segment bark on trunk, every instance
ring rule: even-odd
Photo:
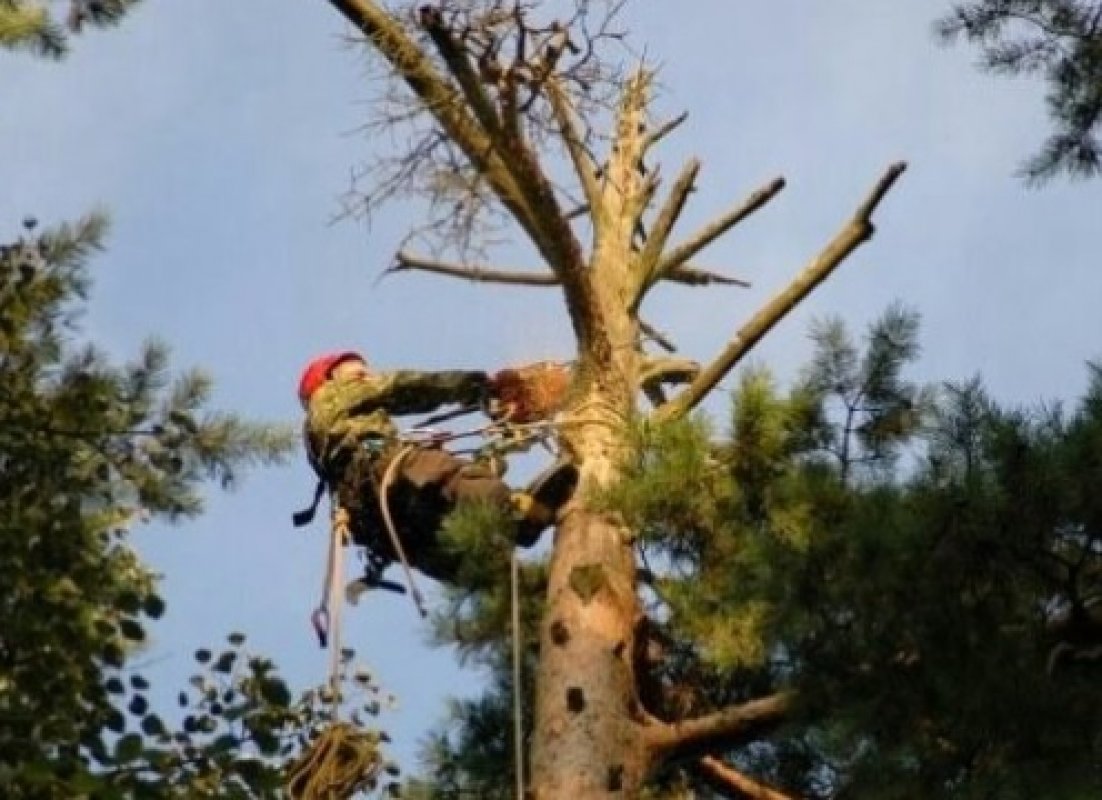
[[[632,665],[633,637],[637,612],[634,585],[634,561],[622,527],[592,512],[580,509],[570,514],[559,529],[551,568],[547,611],[541,630],[541,652],[536,703],[537,728],[533,750],[532,798],[536,800],[635,797],[640,789],[648,766]]]

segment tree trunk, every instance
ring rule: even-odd
[[[580,508],[570,513],[559,530],[551,567],[547,607],[541,630],[541,649],[537,688],[531,799],[536,800],[636,797],[647,769],[640,708],[636,699],[632,657],[637,608],[634,586],[634,561],[625,530],[600,514]]]
[[[625,390],[630,383],[611,378],[633,368],[633,356],[616,365],[606,364],[591,385],[591,393],[564,418],[564,443],[580,466],[581,485],[556,534],[540,641],[531,797],[535,800],[549,800],[638,796],[648,768],[643,711],[637,699],[633,659],[635,634],[640,614],[635,586],[636,572],[631,534],[615,516],[596,509],[597,493],[617,479],[626,417],[631,412],[632,392]],[[634,352],[611,347],[607,352]]]

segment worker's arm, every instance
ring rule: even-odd
[[[473,371],[445,371],[433,372],[411,371],[374,373],[361,379],[334,384],[331,390],[327,386],[318,392],[331,391],[334,400],[329,401],[327,392],[322,404],[339,408],[343,414],[362,415],[380,411],[395,415],[430,413],[446,403],[473,404],[479,402],[488,390],[490,382],[486,373]]]
[[[428,413],[446,404],[474,405],[481,401],[489,388],[490,382],[487,373],[479,371],[454,371],[433,372],[401,371],[390,373],[385,376],[388,384],[382,395],[385,410],[394,415]]]

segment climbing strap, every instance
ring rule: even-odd
[[[340,678],[342,651],[340,630],[343,595],[341,584],[343,577],[343,550],[350,540],[350,519],[348,511],[339,505],[334,504],[332,513],[331,532],[325,573],[320,601],[311,618],[320,646],[331,649],[329,683],[334,699],[333,715],[335,720],[339,703]]]

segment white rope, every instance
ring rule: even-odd
[[[388,465],[380,482],[379,491],[379,502],[385,526],[392,546],[404,570],[412,599],[421,617],[427,617],[427,612],[425,608],[422,596],[416,586],[411,568],[395,526],[390,511],[388,493],[401,462],[419,446],[414,443],[405,445],[394,457]]]
[[[513,695],[514,715],[514,751],[517,800],[524,800],[525,791],[522,700],[521,667],[522,641],[520,623],[519,592],[519,563],[514,549],[510,561],[511,599]]]

